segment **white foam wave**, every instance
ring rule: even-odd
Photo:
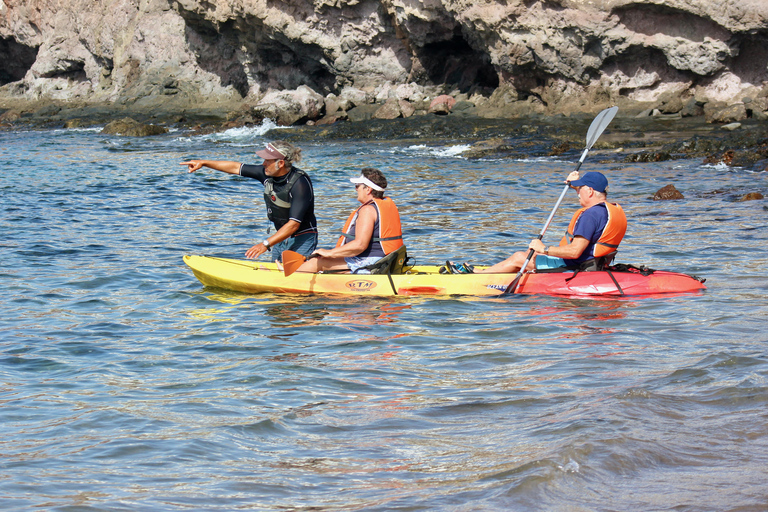
[[[459,156],[470,148],[471,146],[467,144],[462,144],[460,145],[433,147],[425,145],[413,145],[405,148],[406,151],[417,153],[422,155],[426,155],[438,157],[454,157]]]

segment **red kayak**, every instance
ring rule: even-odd
[[[617,265],[606,270],[598,271],[565,272],[539,272],[522,274],[516,293],[573,296],[634,296],[694,292],[706,289],[703,279],[682,273],[660,270],[654,270],[626,265]]]

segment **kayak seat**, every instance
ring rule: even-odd
[[[590,259],[583,262],[581,264],[578,268],[578,270],[583,271],[599,271],[604,270],[611,265],[618,251],[613,251],[608,254],[603,256]]]
[[[369,270],[371,274],[402,274],[409,258],[408,259],[406,248],[404,245],[396,250],[380,259],[372,264],[360,268],[362,269]]]
[[[546,269],[537,269],[536,273],[557,273],[567,271],[575,271],[575,273],[583,272],[608,270],[612,263],[618,251],[614,251],[606,255],[590,259],[583,262],[577,266],[562,267]]]

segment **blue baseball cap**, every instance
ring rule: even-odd
[[[587,186],[598,192],[605,193],[608,185],[607,179],[601,172],[587,172],[577,180],[570,182],[571,187]]]

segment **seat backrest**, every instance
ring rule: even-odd
[[[590,259],[585,261],[577,268],[581,271],[600,271],[611,265],[618,251],[614,251],[603,256]]]
[[[365,269],[370,270],[371,274],[403,274],[403,268],[408,260],[406,248],[404,245],[370,265],[363,267]]]

